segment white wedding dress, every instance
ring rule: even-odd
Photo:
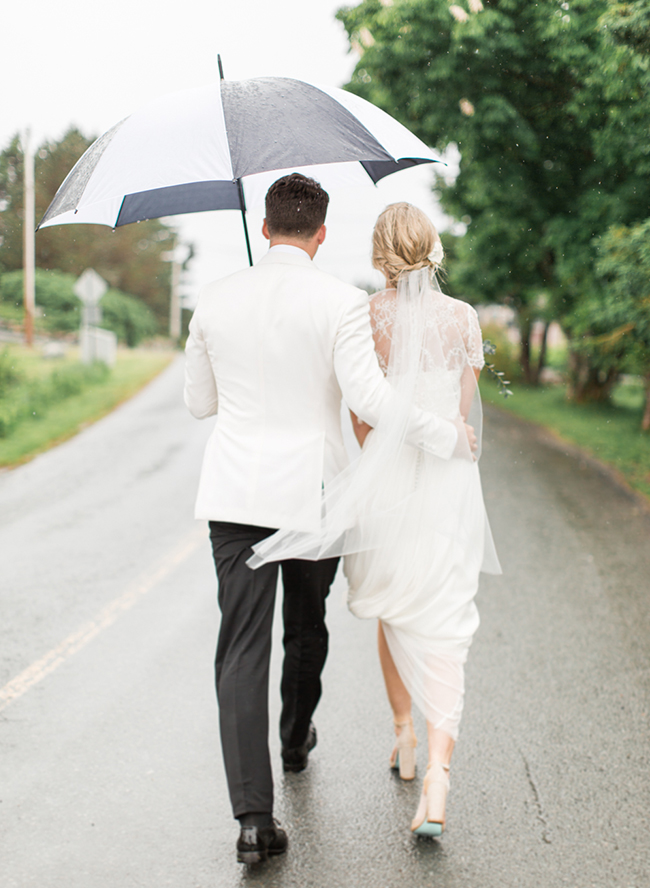
[[[344,569],[349,583],[349,607],[357,617],[381,619],[389,648],[402,680],[428,721],[456,739],[463,704],[464,664],[479,618],[474,601],[480,572],[501,573],[484,506],[478,466],[480,451],[470,452],[461,417],[473,425],[480,443],[481,413],[476,374],[484,364],[481,333],[475,309],[442,293],[428,268],[401,277],[397,289],[379,292],[371,299],[371,319],[378,360],[393,389],[376,427],[367,436],[359,458],[325,487],[320,533],[281,530],[255,547],[249,566],[289,558],[317,559],[345,555]],[[414,406],[456,423],[460,432],[455,454],[447,460],[406,443]]]
[[[391,498],[406,505],[391,523],[392,533],[388,544],[345,557],[345,571],[349,584],[349,608],[358,618],[380,618],[391,654],[403,682],[428,721],[456,739],[463,704],[464,663],[480,618],[474,601],[481,569],[498,572],[499,568],[484,507],[477,460],[459,459],[445,461],[406,445],[393,469]],[[475,309],[432,288],[421,305],[423,329],[436,332],[424,335],[425,341],[414,393],[415,404],[451,421],[468,414],[473,401],[476,415],[476,374],[484,365],[481,331]],[[398,313],[398,291],[390,290],[376,294],[371,301],[371,320],[379,362],[385,373],[389,373],[392,341]],[[435,354],[426,354],[427,344]]]

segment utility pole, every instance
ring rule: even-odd
[[[24,201],[24,254],[23,259],[24,281],[24,319],[25,339],[28,346],[33,346],[35,303],[35,219],[34,196],[34,158],[30,141],[30,130],[26,129],[23,138]]]
[[[171,263],[171,282],[169,332],[170,337],[175,344],[180,339],[181,331],[181,308],[179,292],[179,287],[181,268],[181,264],[178,260],[177,255],[178,247],[176,246],[173,252],[174,258]]]

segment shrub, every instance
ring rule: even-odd
[[[56,271],[48,271],[36,268],[35,273],[35,299],[37,307],[42,311],[42,325],[48,332],[72,332],[79,328],[81,320],[81,308],[80,301],[74,293],[73,288],[76,278],[72,275]],[[4,302],[19,308],[23,306],[23,271],[14,271],[2,275],[0,286],[0,299]]]
[[[0,354],[0,399],[12,387],[22,380],[23,376],[14,359],[6,346]]]
[[[37,307],[42,312],[39,322],[40,328],[53,333],[67,333],[77,331],[81,323],[81,304],[73,289],[76,280],[75,276],[56,271],[35,270],[35,299]],[[151,310],[137,298],[110,288],[101,300],[102,316],[101,327],[115,332],[121,342],[133,347],[143,339],[155,335],[157,328],[156,318]],[[23,297],[23,271],[15,271],[2,275],[0,282],[0,302],[22,311]]]
[[[157,322],[153,313],[143,302],[111,288],[104,296],[101,303],[103,317],[101,326],[116,333],[119,340],[125,343],[130,347],[134,347],[141,341],[156,334],[157,330]]]

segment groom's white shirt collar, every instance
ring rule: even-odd
[[[276,244],[268,250],[256,265],[279,264],[285,264],[309,267],[313,265],[312,260],[306,251],[293,245],[285,244]]]
[[[269,253],[280,253],[293,254],[303,256],[307,256],[311,262],[311,258],[305,250],[294,245],[286,244],[275,244],[269,248]]]

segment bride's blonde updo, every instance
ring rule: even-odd
[[[396,286],[400,274],[429,267],[435,269],[439,266],[442,260],[442,249],[439,237],[435,227],[426,214],[416,207],[405,202],[390,204],[378,217],[373,233],[372,263],[374,267],[383,273],[389,286]]]

